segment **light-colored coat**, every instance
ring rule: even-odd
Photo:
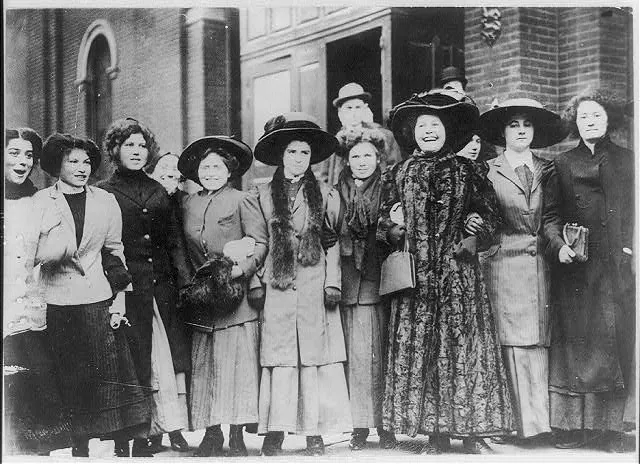
[[[260,361],[262,367],[285,366],[316,366],[346,361],[346,355],[342,327],[338,305],[326,310],[324,303],[324,289],[330,287],[341,288],[340,256],[338,243],[329,249],[316,265],[305,267],[295,264],[296,277],[293,286],[285,290],[273,288],[270,283],[272,263],[269,251],[273,205],[271,193],[271,182],[260,186],[249,195],[242,204],[241,214],[246,235],[255,239],[256,245],[254,256],[257,266],[263,266],[264,273],[262,277],[266,292],[265,305],[261,315],[261,346]],[[304,231],[307,220],[308,209],[302,187],[296,197],[292,211],[292,218],[295,235],[293,249],[298,250],[299,235]],[[339,211],[339,197],[338,193],[321,184],[325,214],[330,223],[335,227]]]
[[[122,230],[122,218],[120,209],[114,195],[96,187],[86,186],[86,205],[83,235],[79,246],[76,245],[75,224],[70,208],[57,183],[50,187],[34,194],[34,204],[35,220],[40,223],[40,235],[35,262],[43,264],[40,276],[45,294],[45,299],[48,304],[63,305],[74,305],[94,303],[109,299],[112,295],[112,290],[103,270],[101,253],[103,248],[110,253],[125,262],[121,238]]]
[[[541,224],[543,181],[543,171],[549,162],[534,155],[533,181],[530,196],[526,195],[524,187],[515,171],[503,154],[488,162],[489,168],[488,178],[492,183],[496,193],[501,214],[503,219],[501,228],[497,232],[497,242],[487,251],[480,254],[483,272],[496,321],[500,343],[507,346],[548,346],[550,341],[549,315],[549,270],[544,258],[544,249],[539,234]]]

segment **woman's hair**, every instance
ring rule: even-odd
[[[579,132],[576,124],[577,110],[581,102],[588,101],[593,101],[601,105],[606,110],[608,121],[607,133],[620,127],[624,120],[624,107],[625,103],[623,99],[615,93],[605,89],[589,88],[572,98],[569,102],[563,113],[562,118],[567,128],[572,135],[579,137]]]
[[[154,135],[145,125],[132,118],[127,118],[123,119],[119,119],[113,122],[108,129],[105,135],[103,143],[103,148],[105,152],[113,162],[119,162],[120,147],[131,135],[139,133],[143,135],[148,152],[147,165],[155,162],[158,156],[159,148]]]
[[[89,157],[91,165],[91,174],[95,173],[99,166],[101,161],[101,154],[99,149],[95,143],[89,139],[84,139],[75,137],[69,134],[54,133],[46,139],[42,151],[41,168],[51,175],[55,176],[59,176],[60,168],[64,157],[74,149],[80,149],[86,152]]]
[[[42,154],[42,140],[38,133],[32,129],[24,127],[26,128],[17,128],[15,129],[11,128],[5,130],[5,147],[7,146],[10,140],[19,138],[30,142],[32,146],[34,165],[39,160]]]
[[[209,148],[202,154],[198,167],[205,158],[211,154],[216,154],[220,157],[227,168],[229,172],[232,177],[237,173],[239,166],[239,162],[237,158],[225,149],[219,147],[215,149]]]
[[[375,127],[365,123],[363,123],[362,127],[354,129],[348,128],[341,129],[336,136],[339,142],[339,149],[337,154],[347,159],[352,148],[361,143],[370,143],[375,147],[378,160],[385,154],[385,142],[384,135],[380,130]]]
[[[283,161],[284,153],[289,144],[294,141],[304,142],[308,144],[311,150],[313,151],[314,145],[313,141],[313,137],[307,134],[303,133],[295,133],[293,132],[289,134],[282,134],[279,139],[277,143],[274,147],[275,152],[280,154],[280,165],[283,166]]]

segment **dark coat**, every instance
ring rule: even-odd
[[[175,204],[169,197],[163,186],[140,171],[135,173],[123,173],[116,171],[109,179],[98,183],[99,187],[114,194],[122,212],[123,226],[122,238],[127,265],[132,276],[133,292],[126,292],[126,306],[127,316],[133,326],[128,334],[141,383],[148,385],[150,380],[153,303],[155,299],[168,335],[175,372],[185,372],[189,370],[190,360],[190,349],[181,315],[177,311],[177,288],[183,285],[188,275],[184,252],[184,247]]]
[[[596,392],[618,390],[626,384],[631,367],[635,333],[635,278],[631,269],[631,257],[623,252],[623,248],[633,249],[632,239],[634,220],[634,166],[633,153],[612,143],[607,137],[596,145],[594,155],[582,142],[575,148],[554,159],[554,169],[544,190],[545,202],[543,215],[544,233],[547,240],[546,255],[553,267],[552,276],[553,317],[550,356],[550,386],[577,392]],[[587,263],[559,264],[558,253],[563,244],[562,229],[566,222],[587,226],[590,232]]]

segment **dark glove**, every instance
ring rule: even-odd
[[[254,309],[260,311],[264,308],[265,300],[266,296],[264,288],[259,287],[249,290],[247,297],[249,305]]]
[[[322,246],[325,251],[334,246],[338,239],[338,236],[334,229],[325,224],[323,225],[321,242]]]
[[[395,246],[402,240],[406,232],[406,229],[404,225],[394,225],[388,232],[388,239],[391,244]]]
[[[325,307],[333,307],[341,301],[341,290],[334,287],[328,287],[324,289]]]
[[[471,258],[475,256],[477,252],[477,236],[471,236],[461,240],[461,241],[455,244],[453,252],[454,256],[458,259],[466,259]]]

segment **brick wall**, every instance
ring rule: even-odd
[[[465,8],[465,51],[466,73],[469,83],[467,90],[479,105],[481,112],[486,111],[494,97],[500,101],[516,97],[530,97],[539,101],[552,111],[561,112],[572,97],[587,87],[605,87],[617,91],[621,96],[631,99],[632,66],[630,49],[631,43],[629,11],[607,8],[500,8],[502,15],[502,34],[493,47],[489,47],[480,37],[482,8]],[[632,141],[628,130],[614,135],[615,140],[628,147]],[[568,140],[547,151],[551,154],[575,145],[575,140]]]

